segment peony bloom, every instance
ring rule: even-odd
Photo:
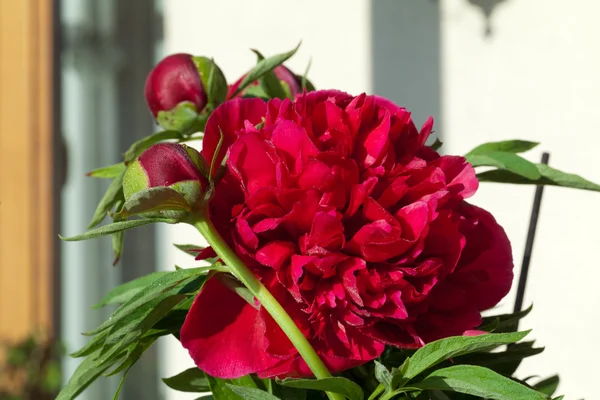
[[[189,102],[195,106],[197,112],[202,111],[208,102],[207,95],[202,80],[201,74],[199,71],[192,55],[180,53],[168,56],[158,63],[150,73],[147,78],[145,86],[145,97],[149,108],[155,118],[157,118],[160,111],[170,111],[183,102]]]
[[[380,97],[362,95],[355,97],[336,91],[318,91],[298,96],[295,100],[234,99],[217,108],[206,125],[203,156],[220,161],[228,151],[227,173],[210,205],[210,216],[220,233],[286,309],[332,372],[342,371],[378,357],[387,345],[414,349],[430,341],[471,330],[481,323],[480,311],[496,305],[508,292],[513,278],[511,248],[505,233],[488,212],[464,201],[479,188],[473,168],[460,156],[441,156],[424,144],[433,129],[431,118],[417,131],[408,111]],[[214,278],[208,281],[197,297],[181,330],[181,340],[200,369],[216,377],[230,378],[256,372],[261,377],[310,376],[311,372],[281,330],[259,304],[249,304]],[[220,153],[214,154],[221,130],[226,138]]]
[[[180,193],[192,208],[200,200],[206,188],[208,182],[206,177],[208,169],[205,161],[196,150],[186,145],[174,143],[158,143],[147,149],[132,163],[128,167],[123,179],[123,192],[126,200],[136,193],[152,187],[168,187]],[[164,212],[160,215],[167,216],[172,214]]]
[[[302,93],[301,77],[297,76],[293,72],[283,65],[279,65],[273,69],[275,75],[287,88],[292,98],[295,98],[298,94]],[[246,75],[244,75],[233,84],[229,86],[227,97],[228,99],[232,98],[235,92],[239,86],[242,82]],[[247,88],[240,93],[236,96],[243,96],[247,90]],[[251,84],[251,86],[255,86],[260,83],[256,81]]]

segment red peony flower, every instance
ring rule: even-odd
[[[281,64],[273,69],[274,74],[282,83],[286,85],[289,91],[292,98],[295,98],[298,94],[302,93],[301,77],[299,77],[286,67]],[[243,80],[246,76],[246,74],[240,78],[233,84],[229,86],[228,94],[227,95],[227,99],[231,99]],[[251,86],[255,86],[260,83],[256,81],[251,84]],[[245,90],[238,94],[238,96],[243,96],[245,91]]]
[[[210,205],[210,216],[220,233],[286,309],[333,373],[359,365],[378,357],[387,345],[413,349],[433,340],[471,330],[481,323],[480,311],[496,305],[511,288],[513,267],[510,244],[503,230],[489,213],[464,201],[479,187],[472,167],[460,156],[441,156],[424,144],[432,130],[432,118],[418,132],[407,110],[379,97],[362,95],[355,97],[336,91],[317,91],[289,100],[232,99],[216,109],[206,125],[203,154],[207,160],[221,160],[228,151],[228,170]],[[214,278],[209,280],[197,297],[181,330],[181,340],[200,369],[216,377],[231,378],[255,372],[261,377],[308,376],[312,374],[287,338],[259,304],[249,304]],[[214,154],[221,130],[226,138],[220,154]]]

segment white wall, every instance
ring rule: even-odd
[[[302,48],[288,65],[301,73],[312,56],[311,78],[319,88],[338,88],[354,93],[377,91],[414,110],[418,124],[430,113],[434,113],[448,153],[462,154],[483,141],[520,138],[544,142],[540,149],[531,152],[530,158],[537,161],[543,149],[551,152],[551,165],[581,174],[600,183],[600,172],[594,156],[600,142],[600,119],[594,117],[600,107],[600,59],[597,55],[600,25],[595,24],[600,4],[584,0],[503,0],[492,13],[492,37],[485,37],[482,11],[465,0],[376,0],[373,7],[375,19],[371,22],[371,2],[359,0],[285,2],[273,0],[203,2],[196,0],[164,0],[166,54],[181,51],[214,57],[232,82],[255,62],[249,48],[257,48],[267,55],[288,50],[302,38]],[[527,361],[518,373],[523,377],[534,374],[547,375],[560,372],[562,380],[560,391],[574,399],[595,394],[595,376],[591,361],[600,357],[600,349],[592,347],[599,324],[600,291],[595,288],[600,272],[595,254],[598,238],[600,194],[548,187],[545,192],[525,303],[535,301],[535,308],[522,327],[535,329],[531,336],[547,347],[546,352]],[[512,238],[516,263],[520,265],[534,189],[484,183],[473,201],[493,212]],[[177,373],[192,363],[175,342],[163,348],[165,375]],[[160,231],[165,242],[196,242],[196,233],[176,226]],[[164,267],[192,265],[191,260],[168,248],[163,254]],[[508,296],[499,310],[510,311],[515,292]],[[169,391],[168,399],[192,398]]]

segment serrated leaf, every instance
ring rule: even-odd
[[[86,174],[86,176],[103,179],[114,178],[120,175],[126,168],[124,161],[119,163],[108,166],[99,168],[91,171]]]
[[[388,369],[382,364],[376,360],[374,360],[375,368],[374,367],[375,376],[376,380],[382,384],[388,390],[392,389],[391,385],[392,383],[392,375]]]
[[[175,139],[182,139],[183,137],[181,133],[175,130],[165,130],[145,137],[133,143],[128,150],[124,153],[125,165],[133,161],[145,150],[151,146],[155,144],[166,140]]]
[[[513,173],[524,177],[528,179],[535,180],[539,179],[541,175],[535,164],[513,153],[496,151],[483,154],[467,154],[465,157],[467,161],[473,165],[473,167],[486,166],[496,167],[503,170],[507,170]]]
[[[419,389],[430,390],[453,391],[495,400],[547,400],[546,396],[528,387],[501,375],[489,369],[476,366],[460,365],[437,370],[428,375],[424,380],[415,384],[411,384],[411,386]]]
[[[556,391],[560,382],[559,375],[555,375],[542,380],[534,385],[534,389],[549,396],[553,395]]]
[[[243,399],[246,400],[279,400],[278,398],[271,394],[260,389],[256,388],[240,386],[235,385],[231,384],[226,384],[228,388]]]
[[[530,150],[534,148],[540,144],[535,142],[521,140],[515,139],[517,140],[513,140],[494,142],[490,142],[482,144],[478,146],[471,150],[468,154],[484,154],[498,151],[502,152],[519,153],[525,152]]]
[[[171,272],[163,271],[157,271],[122,284],[113,289],[99,302],[92,308],[100,308],[108,305],[125,303],[127,301],[149,284],[160,277],[168,274]]]
[[[315,379],[293,379],[289,378],[276,382],[281,385],[289,387],[325,391],[341,394],[352,400],[364,400],[364,395],[360,386],[354,382],[346,378],[340,377],[331,377],[333,378]]]
[[[458,336],[442,339],[429,343],[416,351],[412,357],[404,378],[409,380],[426,370],[447,359],[474,352],[493,348],[505,344],[514,343],[524,338],[530,331],[500,334],[488,334],[476,336]]]
[[[517,184],[543,185],[564,187],[594,191],[600,191],[600,185],[589,181],[578,175],[566,173],[550,167],[544,164],[535,164],[542,177],[536,180],[529,179],[510,172],[510,171],[497,170],[487,171],[476,175],[480,182],[510,183]]]
[[[177,222],[177,220],[165,218],[147,218],[145,219],[139,219],[115,222],[110,224],[105,225],[82,234],[66,238],[59,236],[63,241],[81,241],[108,235],[119,232],[154,223],[158,223],[160,222],[173,224]]]
[[[244,90],[244,89],[255,81],[260,79],[264,75],[268,72],[273,70],[277,66],[282,64],[294,55],[297,51],[300,46],[300,42],[294,49],[288,52],[269,57],[262,60],[258,62],[256,66],[247,74],[238,87],[233,96],[234,97]]]
[[[122,187],[125,170],[122,170],[113,180],[97,206],[91,221],[88,226],[88,229],[95,227],[103,220],[112,208],[119,200],[123,200],[123,194]]]
[[[174,376],[167,378],[163,378],[162,380],[166,385],[175,390],[185,392],[206,392],[210,390],[208,380],[204,372],[197,368],[190,368]]]
[[[120,218],[125,218],[136,215],[146,213],[151,213],[159,211],[180,211],[189,212],[191,209],[184,196],[173,189],[169,187],[161,187],[149,188],[133,194],[125,203],[121,212],[114,216]]]

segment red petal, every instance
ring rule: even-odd
[[[212,278],[205,285],[195,300],[188,314],[181,330],[180,340],[184,348],[188,350],[192,359],[200,369],[212,376],[220,378],[236,378],[271,367],[280,360],[272,357],[266,353],[265,324],[258,311],[235,293],[225,287],[216,279]]]
[[[202,142],[203,146],[202,154],[210,165],[212,160],[222,133],[224,138],[219,154],[215,160],[215,165],[219,166],[229,147],[234,143],[238,136],[240,130],[244,129],[245,121],[249,121],[252,125],[256,125],[261,122],[266,113],[266,103],[262,100],[258,98],[237,98],[226,102],[215,109],[208,120],[206,125],[204,138]]]

